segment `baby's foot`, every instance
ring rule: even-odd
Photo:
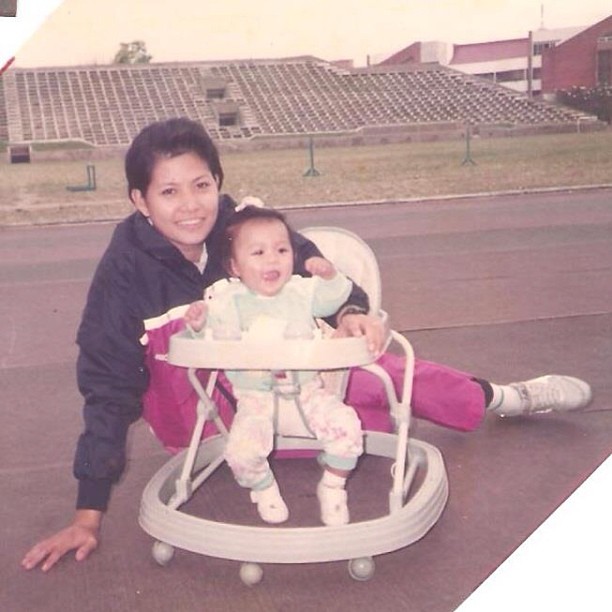
[[[321,515],[321,519],[324,524],[330,526],[337,526],[349,523],[349,513],[347,503],[347,491],[343,488],[331,487],[319,482],[317,489],[317,495],[320,505]]]
[[[286,521],[289,515],[287,506],[282,498],[276,480],[272,485],[262,490],[251,490],[250,495],[252,502],[257,504],[257,509],[261,517],[265,522],[272,523],[281,523]]]

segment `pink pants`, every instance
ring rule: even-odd
[[[411,401],[413,416],[427,420],[443,426],[462,431],[474,431],[483,420],[485,412],[484,393],[481,386],[469,374],[432,362],[416,360]],[[170,450],[187,446],[195,423],[195,410],[197,395],[188,381],[184,370],[172,366],[162,361],[150,360],[150,385],[143,398],[143,417],[148,421],[157,437]],[[345,402],[357,411],[364,430],[392,431],[390,412],[384,389],[378,378],[372,374],[358,369],[351,372]],[[401,389],[404,369],[404,359],[387,352],[379,358],[378,362],[390,375],[397,389]],[[233,404],[216,389],[213,395],[223,422],[229,427],[235,412]],[[207,422],[203,437],[217,433],[214,424]],[[220,374],[220,380],[227,390],[232,390],[229,382]],[[206,372],[199,372],[202,377],[206,377]]]
[[[478,428],[484,417],[486,408],[483,389],[471,375],[437,363],[416,359],[414,368],[411,404],[413,416],[450,428],[462,431],[472,431]],[[375,375],[363,370],[356,369],[351,372],[345,401],[356,409],[361,419],[364,429],[383,431],[391,431],[389,408],[383,386]],[[377,362],[391,376],[398,394],[403,383],[404,367],[404,359],[390,353],[384,353]]]

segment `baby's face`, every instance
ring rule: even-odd
[[[242,224],[234,240],[232,249],[231,270],[232,274],[240,279],[252,292],[265,296],[273,296],[277,294],[290,278],[293,273],[294,256],[287,228],[282,222],[275,219],[254,219]]]

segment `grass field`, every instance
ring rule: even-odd
[[[238,199],[245,195],[257,195],[273,206],[359,201],[398,200],[488,192],[589,185],[612,184],[612,130],[596,133],[496,139],[471,139],[469,157],[474,163],[466,163],[467,149],[465,141],[399,144],[367,147],[317,148],[315,140],[314,165],[320,176],[305,178],[304,173],[310,166],[309,150],[293,150],[225,153],[222,157],[226,176],[224,190]],[[29,164],[0,164],[0,225],[70,222],[121,218],[131,210],[125,191],[122,159],[96,161],[97,190],[88,192],[69,192],[65,186],[86,184],[86,163],[82,161],[40,161]]]

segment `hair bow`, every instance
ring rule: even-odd
[[[242,210],[248,206],[253,206],[257,208],[265,208],[265,204],[260,198],[253,196],[245,196],[241,201],[235,208],[236,212],[238,212]]]

